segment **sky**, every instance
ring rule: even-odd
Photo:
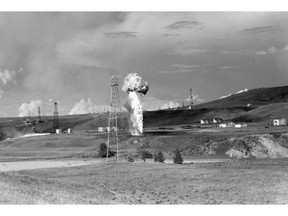
[[[17,116],[33,115],[37,115],[37,107],[40,106],[42,115],[52,115],[54,102],[58,102],[58,110],[60,115],[89,113],[102,111],[109,104],[110,96],[110,77],[116,75],[119,81],[120,102],[124,103],[128,95],[120,90],[125,76],[130,73],[138,73],[144,80],[148,81],[150,89],[142,99],[145,110],[150,110],[178,106],[189,103],[189,89],[193,88],[193,96],[195,104],[204,103],[246,89],[287,85],[288,79],[288,39],[287,35],[288,25],[288,12],[270,12],[0,12],[0,117]]]

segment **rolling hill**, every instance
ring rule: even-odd
[[[284,118],[288,119],[288,86],[281,86],[283,87],[260,88],[249,90],[220,99],[197,105],[196,105],[194,110],[183,109],[148,111],[144,111],[144,128],[174,125],[193,124],[198,123],[202,119],[222,118],[224,120],[238,122],[246,122],[252,124],[258,124],[263,125],[268,123],[272,123],[273,118]],[[59,116],[61,129],[66,130],[71,127],[74,130],[97,130],[98,127],[104,127],[108,126],[107,113],[101,113],[103,114],[83,115]],[[2,118],[0,121],[0,140],[13,135],[15,133],[31,133],[33,128],[32,124],[28,125],[23,124],[22,118]],[[43,117],[44,122],[36,125],[36,130],[39,132],[50,132],[53,120],[53,116]],[[121,128],[125,130],[128,128],[128,113],[123,113],[119,115],[119,123]]]
[[[203,108],[216,108],[239,107],[244,107],[248,105],[248,104],[252,104],[250,105],[255,108],[266,105],[274,103],[279,103],[288,102],[288,86],[283,86],[279,87],[276,87],[260,88],[248,90],[248,91],[237,94],[232,94],[232,95],[225,98],[216,100],[209,102],[201,104],[195,106],[196,109]]]

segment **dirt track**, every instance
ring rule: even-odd
[[[71,160],[59,161],[43,160],[41,161],[29,161],[9,162],[0,162],[0,172],[14,171],[25,170],[38,169],[49,168],[68,167],[80,166],[93,164],[101,162],[98,160],[88,160],[90,161],[84,160]]]

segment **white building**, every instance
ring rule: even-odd
[[[200,122],[202,124],[209,124],[209,119],[201,119]]]
[[[98,132],[104,132],[104,127],[98,127]]]
[[[227,124],[223,123],[219,124],[219,127],[222,128],[226,128],[227,126]]]
[[[213,121],[213,123],[220,123],[224,120],[221,118],[215,118],[211,121]]]
[[[228,127],[235,127],[235,123],[231,122],[229,122],[227,126]]]
[[[274,119],[273,122],[274,127],[275,126],[286,125],[286,119],[282,118],[280,119]]]

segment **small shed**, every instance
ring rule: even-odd
[[[210,120],[209,122],[209,119],[201,119],[200,122],[202,124],[209,124]]]
[[[215,118],[211,121],[214,123],[220,123],[224,120],[221,118]]]
[[[56,129],[56,134],[58,134],[62,133],[62,130],[60,129]]]
[[[230,121],[227,125],[227,127],[235,127],[235,123],[231,122]]]
[[[275,126],[286,125],[286,119],[284,118],[277,118],[279,119],[274,119],[273,122],[274,127]]]
[[[223,123],[219,124],[219,127],[222,128],[226,128],[227,126],[227,124]]]

